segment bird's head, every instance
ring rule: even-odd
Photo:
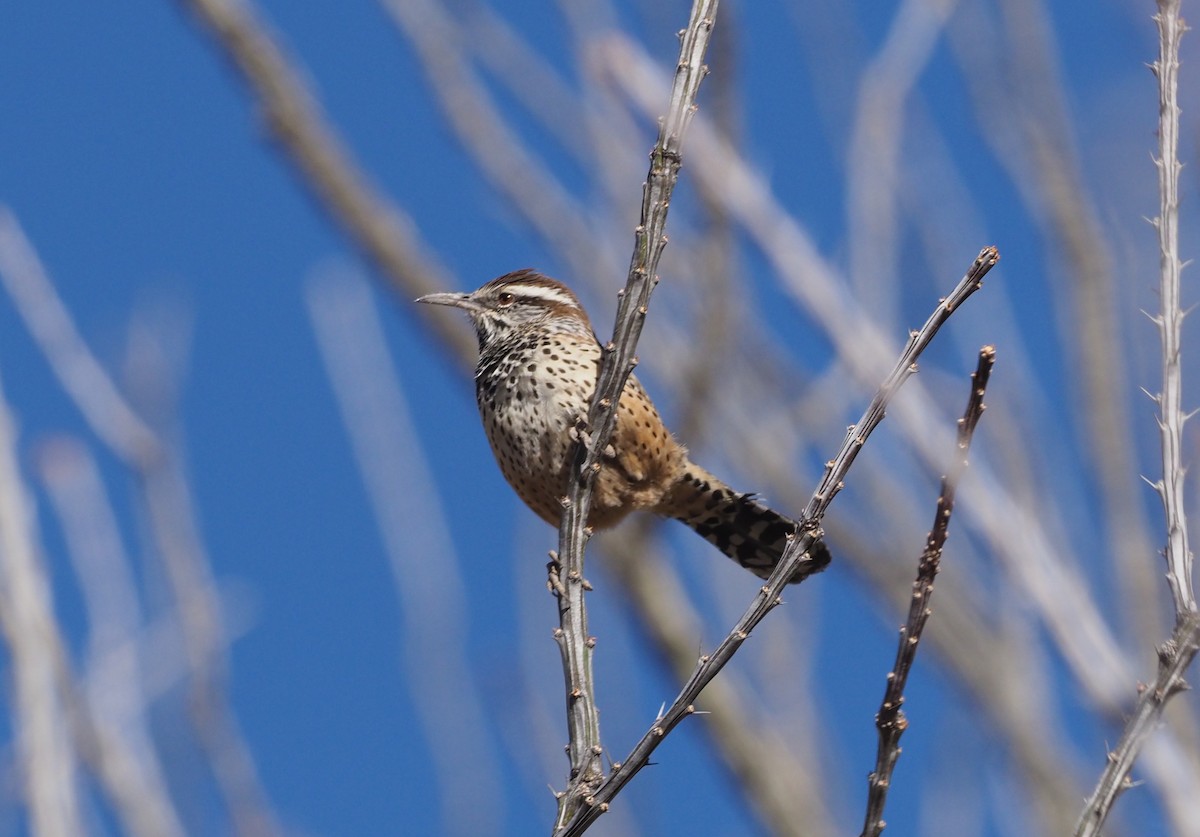
[[[524,269],[496,278],[471,293],[435,293],[417,298],[417,302],[457,307],[465,311],[475,327],[481,352],[491,345],[533,329],[545,329],[580,332],[589,336],[593,333],[587,315],[575,294],[562,283],[529,269]]]

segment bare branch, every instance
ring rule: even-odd
[[[702,656],[692,675],[670,707],[658,718],[629,755],[596,790],[575,818],[559,836],[579,835],[606,810],[611,801],[646,764],[661,742],[682,720],[696,711],[694,703],[706,685],[719,673],[766,615],[782,602],[780,595],[784,585],[793,580],[806,577],[825,568],[809,558],[808,551],[820,533],[819,523],[829,504],[843,486],[844,478],[865,441],[882,420],[887,406],[904,382],[915,373],[917,359],[949,316],[981,286],[982,280],[1000,258],[996,247],[986,247],[951,294],[942,300],[921,329],[913,333],[894,368],[881,385],[858,423],[851,427],[839,452],[827,465],[825,474],[803,513],[795,536],[749,608],[726,637],[711,654]]]
[[[1159,395],[1163,477],[1156,487],[1164,506],[1167,528],[1166,562],[1168,580],[1175,603],[1176,626],[1171,638],[1158,649],[1158,675],[1152,687],[1143,686],[1136,706],[1114,751],[1108,754],[1106,766],[1081,815],[1075,833],[1080,836],[1098,834],[1117,796],[1131,785],[1129,773],[1151,733],[1158,726],[1167,701],[1186,687],[1183,675],[1200,649],[1200,618],[1193,589],[1192,566],[1183,493],[1185,474],[1182,458],[1184,417],[1182,408],[1181,329],[1184,316],[1179,299],[1181,266],[1178,250],[1178,127],[1180,110],[1177,99],[1180,40],[1187,27],[1180,17],[1180,0],[1159,0],[1156,18],[1160,40],[1160,56],[1152,68],[1159,82],[1159,158],[1160,216],[1155,222],[1160,244],[1160,290],[1163,312],[1158,321],[1162,347],[1163,392]]]
[[[1133,785],[1129,776],[1134,763],[1151,734],[1160,726],[1162,713],[1167,702],[1178,693],[1188,688],[1183,676],[1200,649],[1200,613],[1192,611],[1184,614],[1177,624],[1171,638],[1158,649],[1159,663],[1158,675],[1153,685],[1140,685],[1140,697],[1117,745],[1107,756],[1106,766],[1084,808],[1076,827],[1076,837],[1098,835],[1118,795]]]
[[[620,396],[636,362],[635,353],[653,287],[657,282],[656,268],[667,239],[664,232],[670,201],[682,162],[682,139],[694,114],[699,86],[708,69],[703,64],[718,5],[717,0],[695,0],[684,33],[667,115],[661,125],[644,189],[641,222],[637,228],[627,283],[619,301],[612,340],[605,345],[596,388],[587,418],[588,444],[577,444],[570,458],[573,467],[560,526],[558,558],[567,595],[557,595],[561,630],[556,634],[562,655],[567,697],[571,780],[567,791],[559,800],[556,833],[578,818],[576,814],[602,780],[600,736],[591,668],[591,651],[594,641],[588,636],[584,594],[587,585],[583,575],[584,547],[590,533],[586,526],[595,476],[600,468],[600,458],[611,437]]]
[[[1169,582],[1175,603],[1176,619],[1180,620],[1197,609],[1192,577],[1193,556],[1190,549],[1183,492],[1185,475],[1182,459],[1184,418],[1182,404],[1181,333],[1184,316],[1180,303],[1180,281],[1182,266],[1178,249],[1178,179],[1182,165],[1178,159],[1179,107],[1177,98],[1180,40],[1187,27],[1179,16],[1180,0],[1159,0],[1159,13],[1155,16],[1160,38],[1160,56],[1153,68],[1159,84],[1159,155],[1157,161],[1160,195],[1160,214],[1155,223],[1160,245],[1160,292],[1163,310],[1160,321],[1163,387],[1159,402],[1163,476],[1159,491],[1164,506],[1167,528],[1166,558]]]
[[[968,466],[968,455],[975,428],[984,410],[983,398],[995,359],[995,348],[988,346],[981,349],[976,371],[972,375],[972,387],[966,409],[958,427],[958,457],[948,475],[943,478],[933,524],[921,557],[905,625],[901,628],[895,663],[887,678],[887,686],[876,721],[879,737],[875,768],[868,778],[869,792],[862,837],[878,837],[885,828],[883,814],[894,768],[900,754],[899,741],[908,724],[902,709],[908,674],[914,662],[926,622],[931,614],[930,603],[959,483]]]
[[[819,752],[796,752],[794,744],[783,740],[764,718],[752,710],[753,686],[733,667],[705,687],[702,701],[707,714],[701,726],[713,741],[729,770],[737,777],[743,793],[772,834],[782,837],[830,837],[838,833],[829,804],[827,777],[822,774]],[[654,647],[681,680],[688,678],[695,666],[697,637],[701,635],[701,620],[676,569],[656,555],[644,536],[649,526],[626,525],[606,536],[604,563],[618,585],[621,599],[629,602]]]

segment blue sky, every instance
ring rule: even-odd
[[[439,639],[412,635],[315,339],[304,295],[314,277],[338,271],[368,277],[433,479],[427,490],[456,509],[448,524],[464,575],[456,606],[479,692],[502,805],[481,815],[496,834],[546,829],[552,806],[542,765],[566,764],[554,751],[522,764],[522,706],[532,693],[555,713],[541,722],[564,741],[542,559],[554,536],[518,505],[496,470],[477,422],[469,380],[423,328],[416,307],[396,298],[284,161],[236,73],[180,4],[143,0],[115,6],[47,1],[7,5],[0,40],[0,201],[17,215],[94,353],[119,377],[133,329],[147,323],[176,360],[179,428],[204,541],[229,612],[231,701],[271,802],[288,832],[311,835],[437,833],[449,827],[413,689],[412,651]],[[410,44],[375,3],[262,4],[261,9],[378,188],[412,213],[421,235],[467,289],[518,266],[561,273],[566,266],[479,175],[437,110]],[[851,84],[826,88],[830,63],[874,53],[896,9],[893,3],[869,2],[829,17],[783,4],[727,4],[721,9],[736,45],[745,147],[782,202],[839,268],[848,260],[844,173]],[[1136,320],[1136,305],[1153,306],[1151,233],[1140,219],[1156,212],[1149,155],[1155,141],[1152,4],[1050,4],[1070,108],[1085,175],[1123,264],[1141,270],[1121,291],[1123,327],[1139,336],[1130,363],[1136,385],[1155,369],[1151,333]],[[1052,247],[982,138],[951,50],[940,41],[920,82],[921,104],[910,118],[936,124],[980,206],[973,229],[984,237],[947,245],[962,269],[983,244],[998,243],[1005,261],[992,283],[1004,283],[1053,420],[1071,424],[1071,371],[1063,362]],[[811,678],[839,698],[821,725],[846,744],[833,762],[834,810],[855,828],[875,737],[870,723],[890,660],[896,616],[849,571],[836,566],[794,598],[821,613]],[[0,298],[0,372],[30,477],[39,446],[61,434],[78,437],[95,450],[151,612],[164,605],[129,478],[97,441],[55,380],[7,298]],[[644,834],[747,834],[763,827],[727,786],[710,746],[690,722],[665,745],[620,803]],[[593,620],[604,628],[598,676],[622,683],[602,697],[608,741],[623,753],[677,685],[643,652],[625,606],[597,594]],[[987,738],[955,682],[922,657],[909,698],[919,722],[906,740],[900,778],[953,773],[956,738]],[[177,685],[150,712],[184,819],[195,834],[228,834],[194,743],[177,731],[186,696]],[[61,619],[81,656],[86,622],[56,524],[39,488],[39,524]],[[555,3],[502,12],[540,55],[569,76],[578,71],[567,27]],[[685,3],[649,12],[622,7],[619,14],[662,67],[673,62]],[[900,783],[889,816],[895,834],[958,832]],[[914,281],[899,305],[906,323],[915,326],[955,274]],[[794,313],[776,284],[745,280],[769,310],[766,331],[785,332]],[[9,750],[0,831],[24,833]],[[814,329],[792,343],[817,371],[830,348]],[[961,375],[973,348],[942,348],[931,362]],[[525,121],[522,131],[552,164],[568,155]],[[1147,442],[1138,455],[1154,468],[1149,410],[1129,393]],[[827,457],[852,417],[839,414],[817,439]],[[527,654],[547,681],[514,684],[515,661]],[[1087,487],[1068,522],[1089,542]],[[1013,820],[992,812],[981,833],[1015,833]],[[1098,766],[1103,740],[1085,723],[1079,732]],[[918,275],[929,263],[906,252],[897,272]],[[1129,801],[1131,815],[1159,824],[1145,799]],[[1195,158],[1195,120],[1185,123],[1184,156]],[[586,193],[588,178],[564,165],[566,183]],[[1052,454],[1082,468],[1069,440]],[[948,412],[957,409],[964,388],[946,385]],[[764,271],[760,255],[744,255],[748,277]],[[626,183],[628,205],[636,207],[641,180]],[[1003,794],[1003,783],[974,788],[982,798]],[[609,328],[611,306],[592,319],[603,334]],[[801,462],[815,480],[821,458],[813,453]],[[97,834],[115,828],[100,805]],[[616,815],[596,833],[623,833]],[[505,114],[518,112],[512,98],[499,95]],[[924,193],[901,210],[919,214]],[[695,198],[685,165],[682,194]],[[612,258],[623,265],[633,238]],[[748,602],[754,583],[738,577]],[[641,119],[646,150],[653,126]]]

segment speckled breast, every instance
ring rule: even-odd
[[[565,486],[565,458],[570,447],[570,430],[578,416],[585,415],[594,389],[601,348],[592,341],[588,344],[573,335],[541,332],[516,336],[506,343],[489,347],[478,363],[476,378],[477,399],[485,431],[502,474],[526,504],[545,521],[557,526],[561,512],[560,500]]]

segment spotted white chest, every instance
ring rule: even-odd
[[[539,333],[518,336],[481,356],[476,375],[477,400],[487,437],[504,477],[527,505],[545,520],[556,526],[561,512],[560,500],[565,486],[565,458],[570,448],[568,436],[578,418],[586,415],[594,388],[601,352],[594,340],[585,341],[572,334]]]

